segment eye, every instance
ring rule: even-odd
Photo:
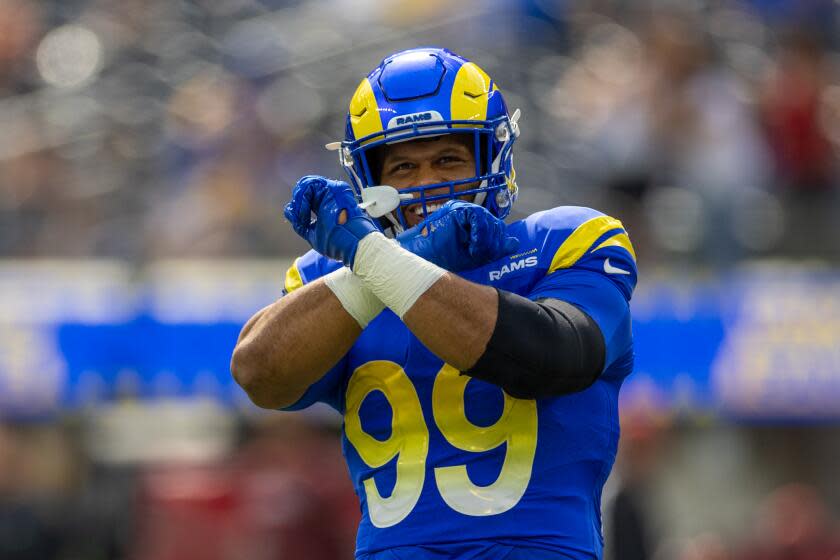
[[[450,164],[454,164],[461,163],[465,161],[462,157],[454,155],[445,155],[438,158],[438,163],[443,165]]]
[[[405,161],[403,162],[398,162],[393,164],[388,167],[388,172],[391,174],[409,170],[413,168],[413,163]]]

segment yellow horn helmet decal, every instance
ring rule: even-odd
[[[379,113],[378,106],[373,90],[369,81],[366,77],[359,85],[350,102],[349,110],[351,125],[354,136],[357,140],[375,133],[381,132],[383,128]]]
[[[451,115],[451,120],[486,120],[488,101],[491,84],[491,79],[482,69],[472,62],[463,64],[457,73],[453,85],[450,103]]]

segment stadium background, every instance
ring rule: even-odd
[[[840,211],[840,46],[838,2],[785,0],[644,2],[533,0],[504,1],[300,0],[0,0],[0,559],[253,559],[350,557],[358,510],[337,445],[340,418],[321,408],[294,415],[257,411],[231,382],[227,363],[239,328],[253,311],[277,298],[289,260],[307,249],[280,216],[296,178],[311,171],[339,177],[340,168],[322,144],[342,137],[345,106],[360,78],[389,52],[418,45],[443,45],[476,61],[498,82],[512,108],[521,107],[523,133],[514,156],[521,192],[514,219],[561,203],[596,207],[621,219],[633,235],[642,276],[633,304],[639,366],[622,391],[622,449],[604,497],[608,538],[642,542],[647,555],[607,547],[614,559],[837,559],[840,509]]]

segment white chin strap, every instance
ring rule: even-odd
[[[386,215],[385,218],[390,222],[391,226],[390,231],[386,232],[391,234],[391,237],[395,237],[400,234],[403,233],[404,229],[402,225],[396,216],[396,212],[393,212]]]

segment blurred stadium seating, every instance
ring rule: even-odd
[[[347,101],[362,76],[390,51],[425,44],[442,45],[480,62],[523,114],[515,161],[521,194],[512,218],[561,204],[593,206],[621,218],[633,236],[643,274],[633,305],[638,362],[622,393],[622,450],[605,498],[608,554],[613,559],[833,559],[839,558],[840,382],[840,5],[832,0],[656,1],[467,0],[454,6],[440,0],[0,0],[0,559],[117,559],[350,558],[358,511],[336,440],[341,419],[323,408],[292,416],[256,410],[229,377],[228,361],[238,330],[252,312],[278,297],[286,265],[306,248],[282,220],[281,210],[297,177],[310,172],[339,175],[341,168],[322,144],[342,137]]]

